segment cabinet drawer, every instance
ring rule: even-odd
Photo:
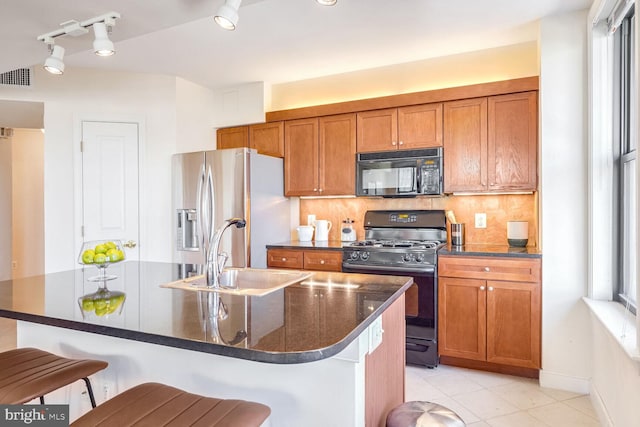
[[[286,268],[299,269],[303,269],[303,251],[280,249],[271,249],[267,251],[267,266],[270,267]]]
[[[513,281],[528,282],[539,282],[541,274],[541,264],[540,259],[523,259],[500,257],[473,257],[451,256],[440,256],[438,264],[438,276],[480,279]]]
[[[342,271],[342,251],[323,251],[315,250],[313,251],[304,251],[304,269],[307,270]]]

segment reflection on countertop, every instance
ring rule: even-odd
[[[542,253],[539,248],[533,247],[513,247],[506,245],[476,244],[465,244],[467,245],[459,246],[449,245],[441,248],[438,252],[439,255],[451,255],[474,256],[495,256],[508,257],[531,258],[542,258]]]
[[[88,319],[83,318],[78,298],[96,290],[98,285],[86,280],[96,271],[87,268],[0,282],[0,316],[49,325],[186,349],[269,363],[302,363],[328,358],[340,352],[359,335],[411,285],[411,278],[396,276],[380,276],[331,272],[315,272],[307,279],[263,296],[220,294],[205,293],[163,288],[161,284],[184,278],[186,272],[199,269],[179,264],[127,261],[110,267],[110,272],[118,278],[108,282],[109,289],[126,293],[127,301],[121,312]]]
[[[336,240],[322,241],[301,241],[294,240],[277,243],[268,244],[266,249],[311,249],[332,250],[336,250],[341,251],[343,247],[351,244],[354,242],[344,242]]]

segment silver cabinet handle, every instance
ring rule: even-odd
[[[325,261],[324,260],[320,260],[320,264],[325,264]]]
[[[396,146],[396,142],[394,141],[393,140],[391,144],[394,146]]]
[[[399,145],[403,145],[403,141],[399,141]]]
[[[483,291],[485,290],[485,286],[480,286],[480,290]]]
[[[493,291],[494,289],[494,288],[490,286],[488,289],[489,291]]]
[[[487,272],[491,271],[490,270],[490,268],[488,267],[484,267],[484,271]]]
[[[287,261],[287,258],[283,257],[282,260],[283,262]]]

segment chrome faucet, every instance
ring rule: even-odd
[[[209,251],[206,257],[206,271],[207,287],[220,288],[220,282],[219,278],[223,270],[229,255],[225,253],[219,253],[220,242],[225,230],[234,224],[238,228],[244,228],[246,225],[246,221],[241,218],[231,218],[224,221],[224,224],[214,233],[209,244]]]

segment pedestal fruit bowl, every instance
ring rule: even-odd
[[[84,242],[78,258],[79,265],[92,265],[98,268],[99,275],[88,279],[90,281],[103,282],[107,280],[111,280],[116,278],[116,276],[112,276],[106,274],[106,270],[111,264],[123,261],[125,258],[125,253],[122,244],[120,240],[96,240],[92,241]]]

